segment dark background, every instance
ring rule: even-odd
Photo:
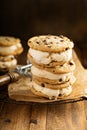
[[[22,41],[23,46],[28,46],[24,44],[26,44],[28,39],[33,36],[43,34],[50,34],[59,35],[61,34],[67,36],[73,40],[74,42],[80,49],[85,48],[87,49],[87,0],[1,0],[0,3],[0,35],[7,35],[12,36],[19,37]]]

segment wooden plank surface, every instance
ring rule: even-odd
[[[28,130],[46,130],[46,122],[47,110],[47,106],[45,105],[33,105],[32,108],[31,118],[30,123],[30,129]]]
[[[87,101],[80,101],[80,102],[64,104],[50,105],[44,105],[46,104],[38,105],[28,105],[24,104],[24,105],[17,104],[13,104],[5,103],[4,108],[3,108],[1,113],[0,114],[0,130],[87,130]]]
[[[1,113],[0,114],[0,130],[28,130],[29,128],[30,120],[31,110],[31,106],[27,105],[21,105],[13,104],[5,103],[5,104]]]
[[[54,106],[50,105],[48,108],[49,113],[48,111],[47,122],[48,126],[47,124],[47,130],[55,130],[53,129],[58,130],[86,130],[86,123],[87,123],[85,114],[84,109],[84,103],[82,102],[79,102],[70,104],[52,105]],[[52,126],[51,124],[52,122]]]

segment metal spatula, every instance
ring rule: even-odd
[[[4,85],[15,81],[18,80],[19,77],[23,75],[28,76],[31,78],[32,78],[30,71],[32,64],[27,64],[29,65],[23,65],[25,66],[19,65],[13,70],[6,74],[2,76],[0,76],[0,87]]]

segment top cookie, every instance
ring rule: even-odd
[[[18,38],[11,37],[7,36],[0,36],[0,46],[10,46],[20,43],[20,39]]]
[[[66,37],[61,35],[60,36],[48,35],[40,35],[42,36],[37,36],[33,37],[28,40],[28,44],[31,48],[42,51],[47,52],[45,51],[50,52],[59,52],[64,51],[70,49],[72,49],[74,47],[74,43],[71,41],[69,41],[71,40]]]

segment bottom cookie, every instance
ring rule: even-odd
[[[54,90],[55,89],[45,88],[39,85],[33,81],[32,80],[31,87],[31,91],[36,95],[41,97],[45,97],[51,99],[57,100],[59,98],[64,98],[62,97],[67,96],[71,94],[72,90],[72,86],[71,85],[66,88]]]

